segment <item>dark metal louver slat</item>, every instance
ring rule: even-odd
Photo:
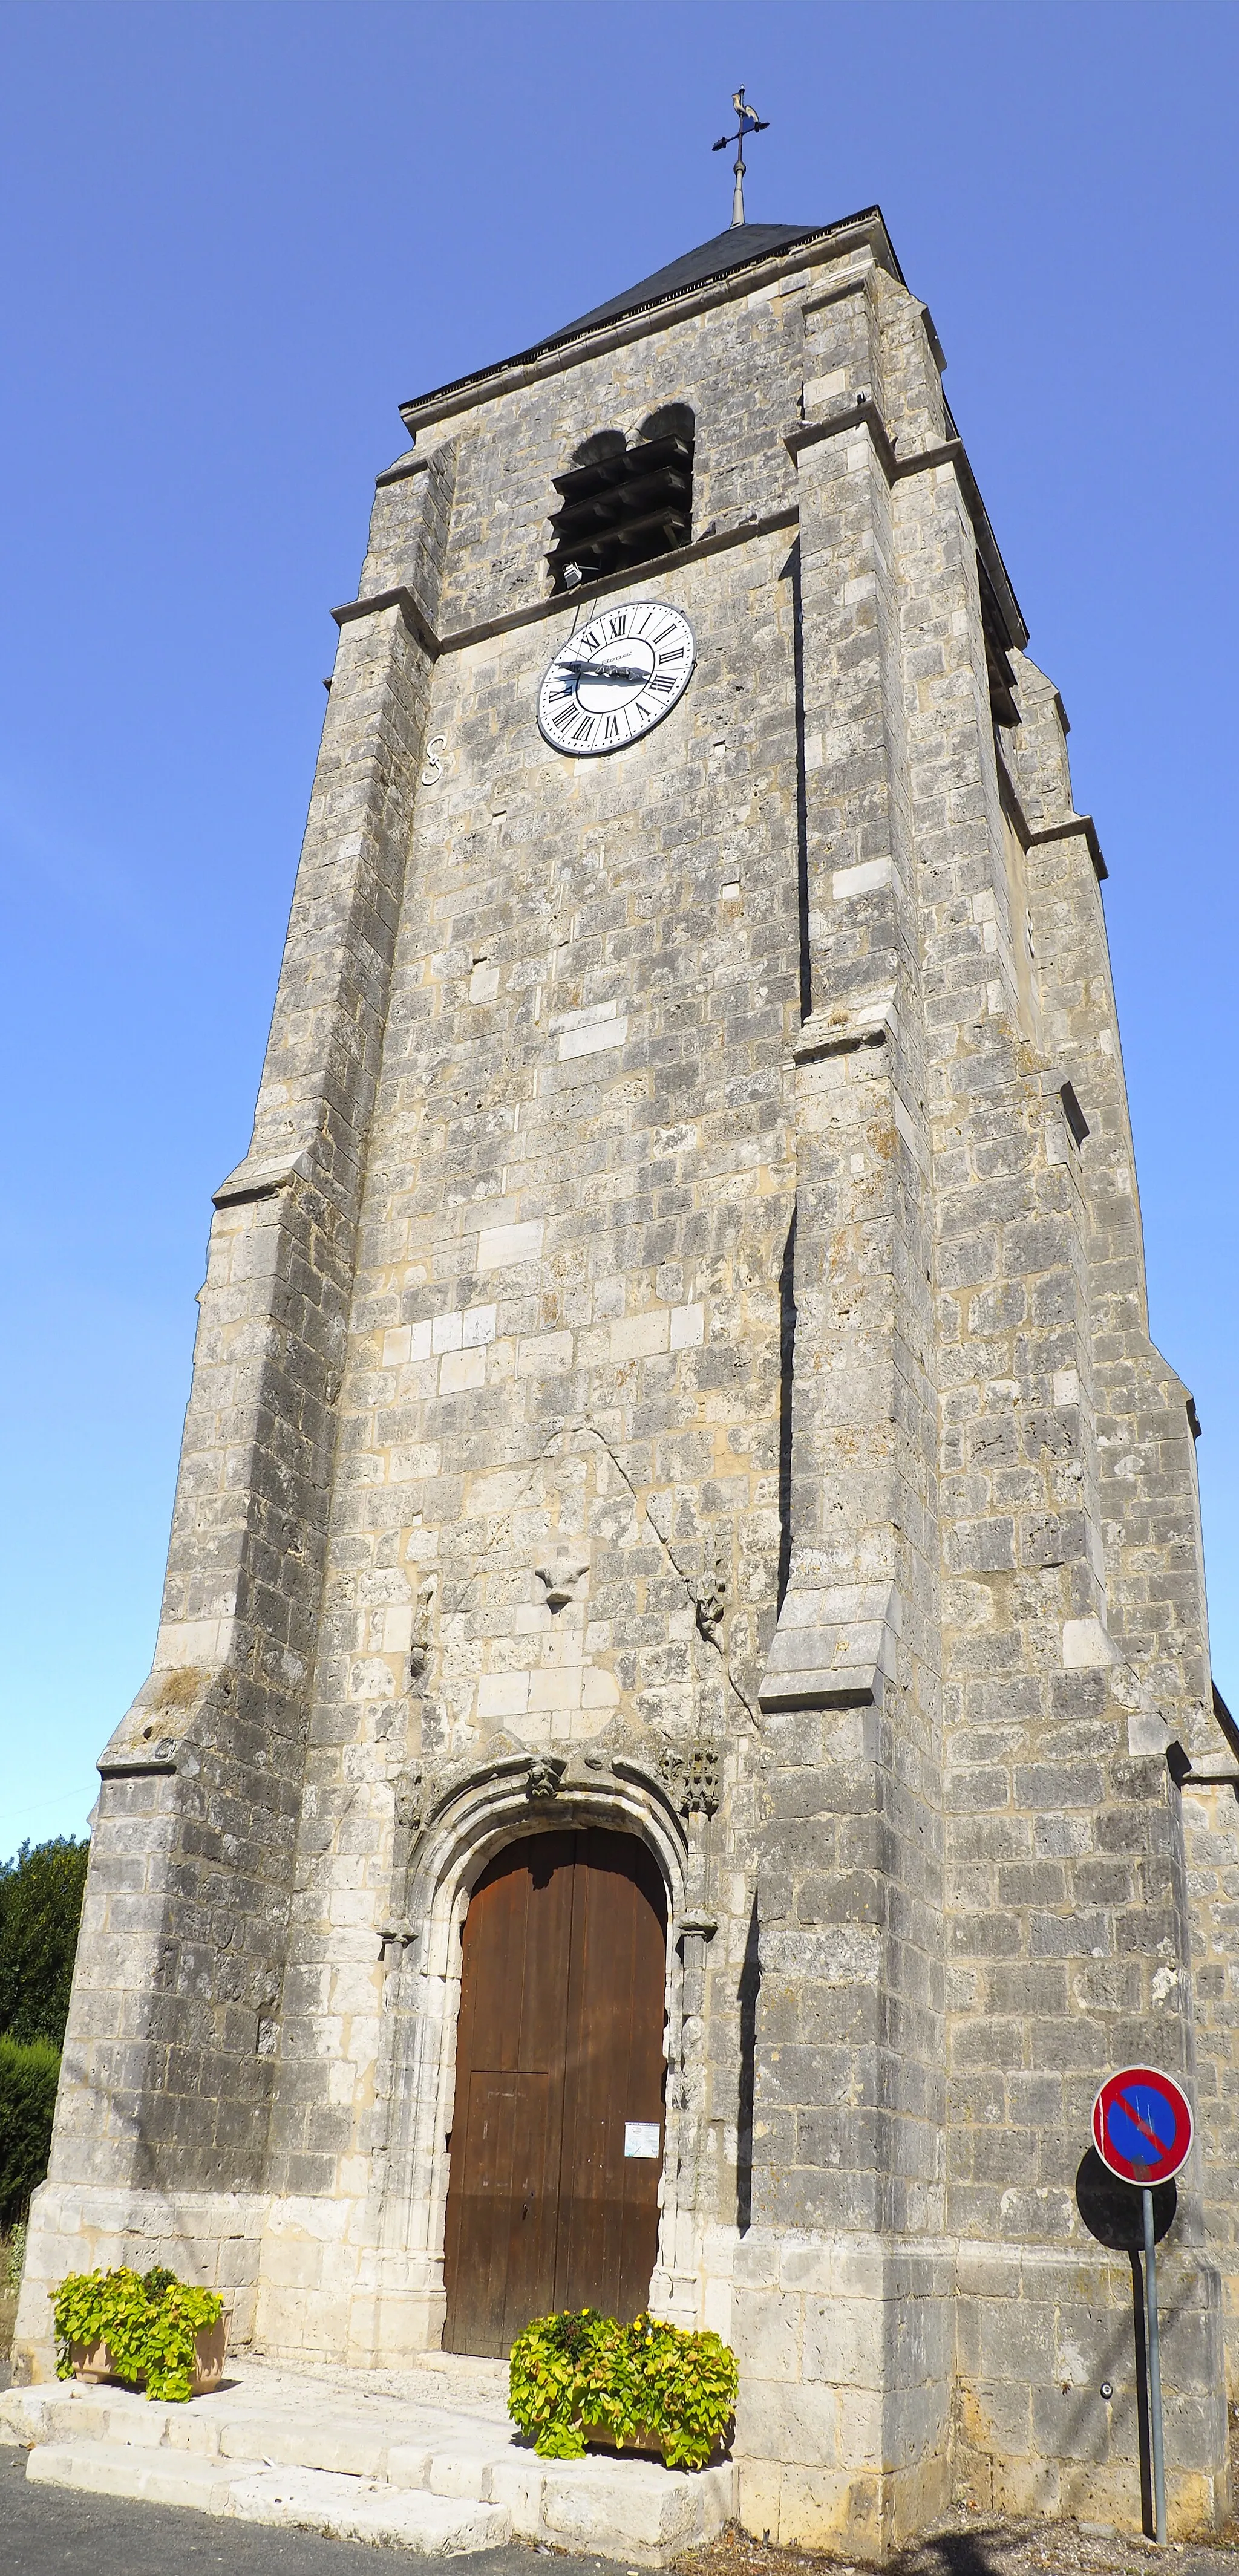
[[[552,516],[551,524],[561,542],[572,534],[627,522],[646,505],[652,506],[661,501],[686,511],[691,501],[691,488],[688,478],[681,473],[668,471],[642,477],[625,487],[622,493],[598,493],[568,502]]]
[[[627,454],[604,459],[552,479],[554,489],[570,501],[623,484],[629,471]]]
[[[667,509],[652,512],[634,521],[624,523],[615,532],[615,542],[626,550],[643,546],[647,537],[657,529],[664,534],[664,550],[687,541],[689,522],[681,510]]]
[[[547,557],[556,589],[563,588],[563,567],[574,562],[593,577],[663,554],[689,541],[691,534],[692,445],[680,435],[666,435],[639,442],[630,449],[604,456],[552,479],[561,504],[550,520],[555,542]]]
[[[657,468],[676,467],[691,476],[693,450],[688,442],[674,435],[656,439],[640,442],[632,448],[573,469],[552,479],[554,489],[569,500],[624,483]]]

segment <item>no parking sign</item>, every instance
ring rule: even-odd
[[[1092,2118],[1094,2145],[1103,2162],[1120,2180],[1143,2189],[1169,2181],[1186,2161],[1192,2142],[1192,2113],[1179,2084],[1158,2069],[1131,2066],[1108,2078],[1096,2096]]]

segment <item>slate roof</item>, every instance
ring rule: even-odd
[[[802,241],[817,241],[848,230],[857,223],[883,222],[880,208],[870,207],[836,222],[806,226],[746,224],[729,228],[614,297],[509,358],[400,404],[401,413],[411,429],[421,408],[495,376],[507,368],[532,363],[546,351],[589,331],[655,306]],[[900,274],[892,252],[888,252],[896,275]]]
[[[741,266],[822,231],[822,226],[789,226],[747,223],[730,228],[550,335],[540,346],[551,346],[564,339],[724,275]]]

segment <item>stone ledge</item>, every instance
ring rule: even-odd
[[[1094,820],[1090,814],[1073,814],[1059,822],[1028,831],[1028,847],[1038,847],[1058,840],[1082,836],[1086,841],[1096,876],[1099,882],[1107,878],[1109,871],[1103,856]]]
[[[291,1157],[286,1155],[266,1159],[246,1157],[225,1179],[212,1194],[212,1205],[221,1208],[276,1195],[291,1184],[295,1177],[308,1177],[311,1157],[307,1149]]]
[[[867,429],[889,484],[944,466],[954,467],[977,546],[1006,627],[1006,645],[1022,651],[1029,643],[1029,633],[1004,564],[964,445],[957,433],[930,448],[900,458],[872,395],[862,390],[846,409],[816,422],[803,423],[785,434],[784,443],[795,462],[804,449],[862,426]]]
[[[226,1667],[185,1665],[153,1669],[98,1758],[96,1767],[103,1780],[176,1772],[186,1740],[208,1716],[209,1703],[218,1685],[222,1692]],[[228,1691],[234,1685],[228,1676]]]
[[[896,1587],[881,1583],[851,1586],[790,1586],[783,1601],[758,1694],[761,1708],[767,1712],[850,1705],[874,1705],[881,1695],[882,1677],[894,1679],[896,1642],[900,1624]]]
[[[433,662],[443,649],[412,593],[405,585],[367,595],[333,608],[330,613],[339,628],[374,614],[394,608],[399,609],[409,633]]]
[[[428,471],[432,460],[429,456],[420,459],[411,448],[397,458],[390,467],[376,475],[376,489],[381,489]]]
[[[1093,816],[1073,812],[1049,824],[1034,826],[1025,813],[1018,783],[1009,770],[1004,756],[998,763],[999,790],[1003,809],[1025,850],[1081,835],[1086,839],[1097,881],[1105,880],[1109,873],[1101,848]],[[1057,690],[1051,692],[1065,737],[1070,728]]]
[[[893,983],[853,997],[848,1005],[810,1013],[792,1042],[792,1054],[797,1064],[808,1064],[829,1056],[847,1053],[868,1046],[876,1046],[896,1037],[898,1028],[896,990]]]

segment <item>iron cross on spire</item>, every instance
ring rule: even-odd
[[[745,224],[743,189],[745,166],[743,155],[743,145],[746,135],[766,130],[770,121],[760,119],[755,110],[745,104],[745,94],[742,86],[733,95],[733,106],[738,118],[738,130],[736,136],[720,138],[711,148],[717,152],[734,142],[738,148],[737,159],[734,165],[735,183],[731,224],[733,228]]]

